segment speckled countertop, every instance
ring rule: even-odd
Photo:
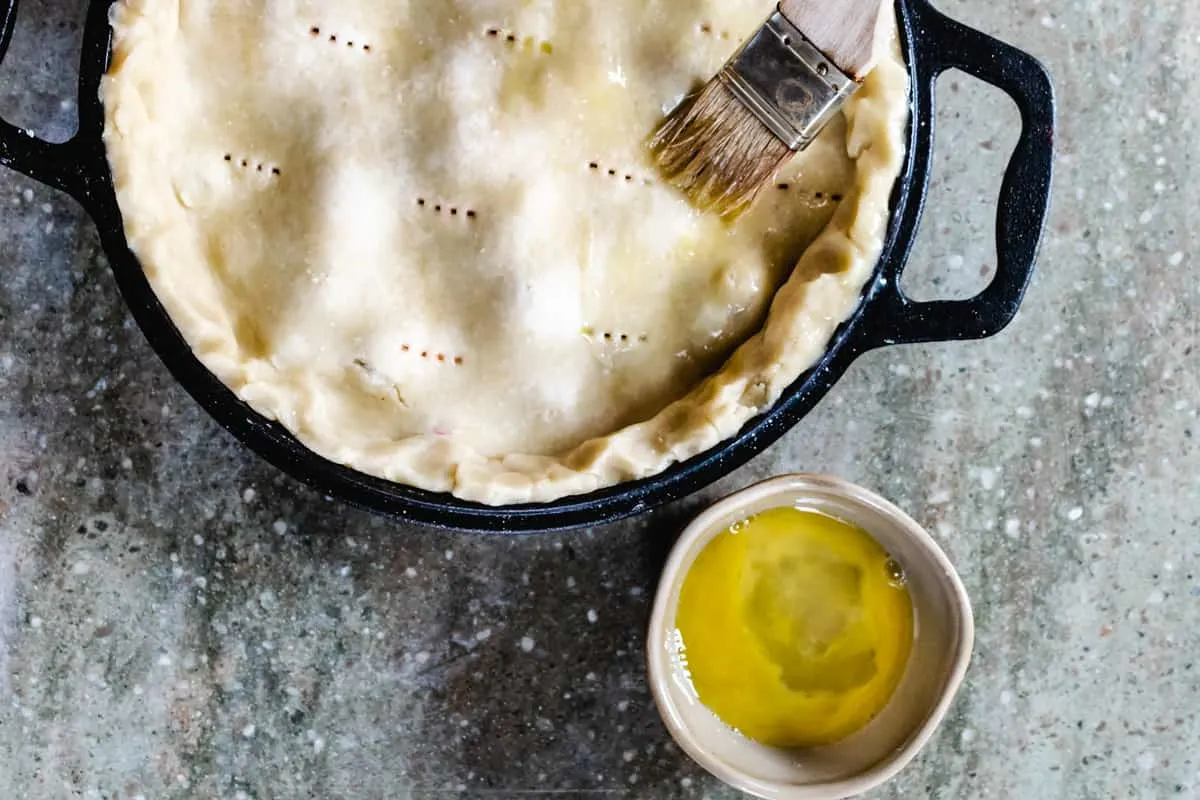
[[[1200,796],[1200,487],[1198,325],[1195,140],[1200,122],[1200,5],[1184,0],[1145,5],[1103,0],[948,0],[943,10],[1043,57],[1056,76],[1061,104],[1061,152],[1055,206],[1038,276],[1016,324],[990,342],[885,349],[862,358],[824,403],[779,446],[701,497],[612,528],[518,540],[470,538],[401,525],[336,505],[284,478],[225,435],[170,379],[123,309],[90,223],[69,199],[10,173],[0,174],[0,798],[564,796],[587,793],[660,798],[729,796],[672,746],[648,699],[641,641],[657,573],[675,533],[708,499],[764,476],[797,469],[830,471],[879,489],[928,525],[959,567],[977,607],[978,643],[969,679],[946,724],[914,765],[878,796],[1040,798]],[[1000,172],[1016,131],[1016,110],[998,93],[952,73],[941,82],[940,141],[928,220],[907,279],[918,296],[964,296],[980,286],[993,265],[991,221]],[[0,113],[49,136],[69,134],[81,0],[26,0],[12,55],[0,76]]]

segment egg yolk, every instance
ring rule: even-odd
[[[676,622],[690,676],[700,700],[725,723],[757,742],[776,747],[811,747],[834,743],[861,729],[886,706],[903,674],[913,642],[913,606],[898,566],[872,537],[863,530],[823,514],[791,507],[767,511],[735,525],[713,539],[697,557],[682,587]]]

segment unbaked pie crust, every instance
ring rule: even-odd
[[[908,84],[891,25],[883,29],[885,57],[839,118],[733,225],[696,212],[657,179],[648,159],[645,138],[678,98],[709,77],[774,7],[770,0],[489,0],[191,1],[123,0],[113,8],[114,58],[102,90],[108,119],[105,138],[128,240],[162,303],[201,361],[244,400],[330,460],[388,479],[489,504],[541,502],[653,475],[734,435],[820,357],[833,331],[854,310],[884,241],[891,191],[902,163]]]

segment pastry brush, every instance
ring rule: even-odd
[[[874,37],[882,15],[882,0],[782,0],[774,13],[702,89],[682,102],[663,122],[649,141],[658,166],[669,182],[681,189],[698,208],[731,217],[747,208],[761,188],[793,154],[808,147],[875,66]]]

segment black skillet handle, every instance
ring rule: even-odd
[[[1054,151],[1055,101],[1051,80],[1045,68],[1034,57],[943,15],[924,0],[910,0],[912,27],[918,53],[918,84],[914,89],[920,148],[929,159],[933,150],[933,134],[935,83],[943,72],[956,68],[1004,91],[1017,103],[1022,121],[1022,130],[1000,188],[996,226],[997,272],[990,284],[978,295],[968,300],[916,302],[907,297],[898,284],[898,276],[881,289],[878,301],[881,313],[877,345],[977,339],[993,336],[1009,324],[1017,312],[1031,278],[1049,207]]]
[[[95,168],[102,145],[97,134],[100,121],[94,112],[98,106],[98,74],[80,80],[80,132],[67,142],[55,144],[38,138],[31,132],[20,128],[0,118],[0,167],[10,168],[42,183],[66,192],[88,207],[98,174]],[[16,24],[18,0],[0,0],[0,64],[6,55]],[[95,98],[94,102],[82,102],[90,90]],[[85,43],[85,57],[92,55]]]

